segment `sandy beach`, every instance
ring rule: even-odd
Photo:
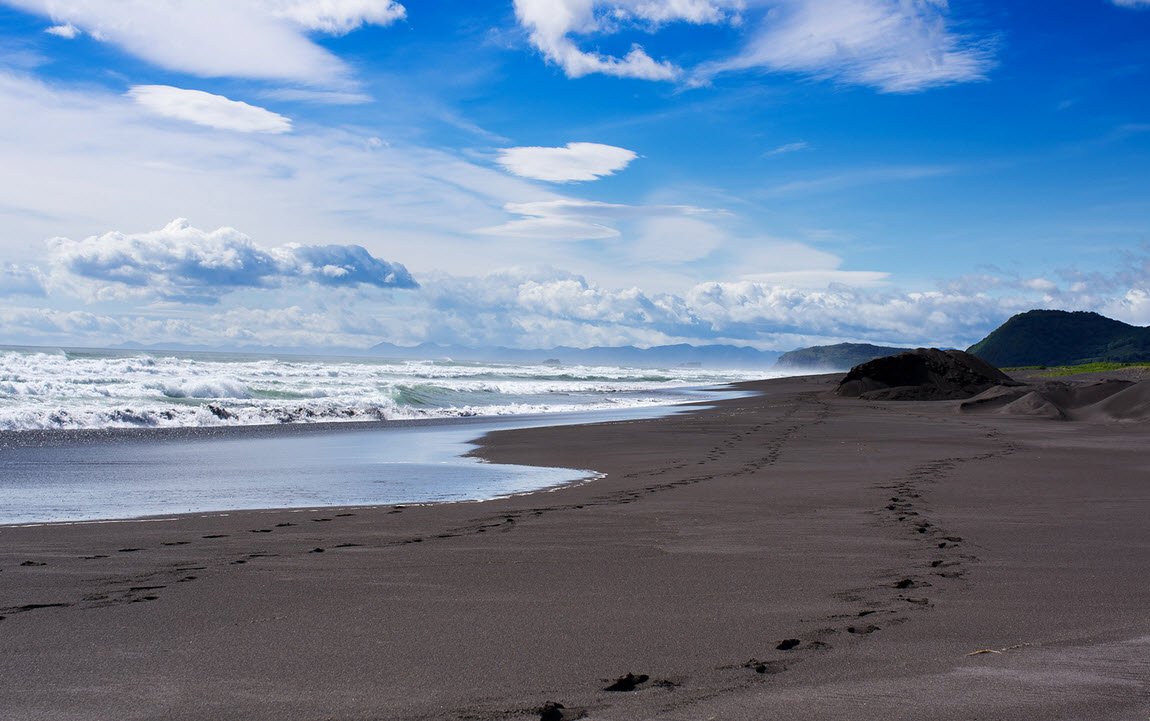
[[[0,717],[14,721],[134,719],[356,720],[641,719],[1083,719],[1144,721],[1150,713],[1150,444],[1145,422],[1075,422],[959,412],[958,402],[880,402],[834,397],[835,375],[746,383],[756,394],[666,418],[500,432],[487,437],[479,454],[494,461],[594,469],[606,477],[557,490],[488,502],[429,506],[238,512],[117,523],[0,527]]]

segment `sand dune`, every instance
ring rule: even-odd
[[[1150,381],[1103,380],[1098,382],[1055,381],[1025,386],[996,386],[962,403],[959,409],[964,413],[991,413],[1003,415],[1087,422],[1139,421],[1150,419]]]

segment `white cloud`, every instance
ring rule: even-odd
[[[479,229],[474,232],[486,235],[543,240],[589,240],[614,238],[621,235],[615,224],[627,220],[640,220],[653,217],[686,217],[714,213],[707,209],[683,205],[630,205],[568,199],[507,203],[504,207],[507,212],[522,217],[494,226]]]
[[[264,4],[274,16],[287,19],[306,29],[331,34],[344,35],[365,25],[385,26],[405,17],[405,8],[393,0],[264,0]]]
[[[280,88],[261,91],[260,96],[282,101],[330,105],[358,105],[373,102],[373,97],[367,94],[358,92],[332,91],[295,88]]]
[[[389,0],[194,0],[86,0],[82,2],[59,2],[55,0],[0,0],[9,5],[50,18],[60,26],[72,26],[139,58],[164,68],[206,77],[228,76],[319,83],[343,82],[349,71],[342,61],[307,37],[307,32],[346,33],[365,24],[387,25],[405,16],[403,6]]]
[[[1150,7],[1150,0],[1112,0],[1116,6],[1128,8],[1139,8]]]
[[[80,30],[72,24],[62,24],[60,25],[54,25],[46,29],[45,32],[53,35],[67,39],[74,39],[80,34]]]
[[[769,157],[797,152],[809,149],[811,147],[809,143],[805,141],[797,141],[777,146],[763,154],[765,157]]]
[[[389,125],[370,128],[297,127],[290,133],[204,132],[198,125],[157,121],[123,94],[47,85],[28,76],[0,72],[0,198],[0,259],[10,262],[37,262],[38,241],[54,236],[80,238],[108,228],[160,228],[174,217],[192,217],[203,227],[235,226],[255,238],[310,244],[317,238],[357,244],[387,258],[393,242],[404,242],[404,260],[413,270],[434,268],[452,272],[486,272],[518,263],[555,263],[587,270],[570,260],[580,249],[513,240],[486,243],[477,255],[474,229],[506,222],[508,201],[532,202],[562,199],[557,193],[492,167],[491,163],[391,136]]]
[[[177,219],[160,230],[130,235],[114,231],[80,240],[56,238],[51,241],[54,264],[74,276],[93,283],[96,298],[143,297],[198,303],[217,303],[220,295],[239,289],[274,287],[293,281],[332,286],[368,285],[384,288],[413,288],[419,286],[403,265],[377,259],[360,246],[334,245],[290,245],[263,249],[237,230],[225,227],[209,232],[192,227],[186,219]]]
[[[740,0],[514,0],[517,20],[529,33],[531,43],[550,61],[560,66],[568,77],[575,78],[595,73],[622,77],[652,80],[673,80],[681,74],[680,69],[670,62],[653,60],[640,45],[633,45],[626,55],[619,57],[581,50],[572,39],[571,35],[613,32],[621,26],[641,21],[654,25],[675,21],[697,24],[713,24],[735,18],[744,3]]]
[[[750,3],[751,21],[743,22],[747,3],[737,0],[514,0],[518,22],[528,31],[531,43],[572,79],[594,73],[650,80],[684,80],[691,85],[707,84],[718,74],[743,71],[784,72],[874,87],[884,92],[915,92],[938,86],[982,80],[993,64],[991,42],[956,31],[949,17],[946,0],[759,0]],[[734,26],[751,27],[747,43],[735,55],[706,62],[686,71],[672,60],[655,60],[637,43],[622,57],[581,49],[577,36],[604,36],[635,29],[656,32],[668,22],[683,22],[696,25],[728,23]],[[1114,0],[1120,3],[1143,3],[1148,0]]]
[[[842,285],[856,288],[881,286],[886,284],[889,278],[889,273],[877,271],[848,271],[836,269],[813,269],[811,270],[795,270],[745,274],[740,279],[769,285],[803,289],[820,289],[835,285]]]
[[[136,85],[129,90],[128,95],[138,104],[149,112],[164,117],[177,119],[213,128],[244,132],[267,133],[285,133],[291,130],[292,124],[289,118],[257,106],[202,91],[159,85]]]
[[[639,225],[637,238],[628,247],[629,255],[637,261],[650,264],[680,264],[704,258],[723,245],[728,235],[713,224],[697,218],[664,216],[644,219]]]
[[[0,296],[26,295],[31,296],[45,296],[46,288],[44,275],[38,268],[10,264],[0,264]]]
[[[501,149],[497,161],[500,165],[513,174],[523,177],[554,182],[588,181],[611,175],[625,168],[638,156],[631,150],[609,145],[585,142],[572,142],[563,147],[517,147]]]
[[[734,57],[700,66],[694,79],[700,83],[720,73],[748,70],[795,73],[873,87],[885,92],[914,92],[933,87],[984,79],[992,64],[992,53],[985,43],[955,32],[948,25],[946,0],[787,0],[773,3],[772,11],[766,14],[748,45]]]

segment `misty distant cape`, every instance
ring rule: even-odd
[[[868,361],[905,352],[907,348],[890,347],[857,343],[840,343],[835,345],[813,346],[794,350],[781,354],[775,366],[780,369],[829,371],[843,371]]]
[[[1091,312],[1070,312],[1058,310],[1032,310],[1012,317],[982,340],[971,346],[967,351],[994,365],[1001,367],[1073,365],[1094,362],[1150,362],[1150,328],[1134,326]]]

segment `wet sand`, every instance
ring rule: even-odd
[[[245,512],[138,522],[0,529],[0,717],[7,719],[624,719],[1146,719],[1150,712],[1150,439],[1146,423],[1085,423],[957,413],[957,402],[869,402],[834,397],[832,375],[749,384],[763,395],[720,402],[710,410],[658,419],[501,432],[488,437],[480,453],[494,461],[597,469],[608,476],[584,485],[497,501],[437,506]]]

